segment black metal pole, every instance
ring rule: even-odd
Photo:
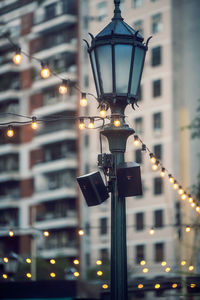
[[[116,176],[113,176],[112,181],[111,211],[111,300],[128,300],[127,275],[127,254],[126,231],[126,212],[125,197],[119,197],[118,194]],[[107,126],[102,130],[102,134],[107,137],[108,142],[110,151],[114,156],[114,175],[116,175],[116,169],[118,165],[124,162],[124,155],[126,148],[127,137],[135,132],[123,121],[122,124],[118,129],[112,123]],[[117,112],[123,113],[125,107],[121,107],[117,106]],[[115,109],[111,109],[112,113],[116,115],[116,106]]]

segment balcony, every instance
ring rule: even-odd
[[[66,227],[64,228],[77,227],[78,225],[78,224],[75,212],[74,213],[74,217],[70,217],[60,218],[55,219],[53,218],[49,220],[45,220],[39,221],[34,223],[34,227],[38,229],[43,230],[47,228],[50,229],[55,229]]]
[[[10,177],[7,181],[3,180],[5,181],[0,182],[0,202],[3,202],[5,200],[6,202],[12,200],[18,200],[20,197],[20,186],[19,181],[11,180]]]
[[[76,169],[77,167],[78,166],[76,157],[74,153],[66,153],[66,157],[65,158],[61,158],[53,161],[44,161],[37,164],[33,167],[33,172],[35,176],[40,173],[44,173],[54,171],[62,170],[63,168],[67,169],[68,168],[72,168]]]
[[[8,227],[13,227],[18,226],[18,209],[16,208],[10,208],[6,209],[1,209],[0,212],[1,217],[0,220],[0,226],[5,227],[3,226],[10,228]]]
[[[53,201],[57,199],[61,199],[66,197],[66,196],[70,198],[78,196],[77,195],[77,190],[72,186],[68,186],[66,187],[60,187],[56,189],[52,190],[53,189],[48,189],[40,191],[39,188],[35,193],[33,199],[35,203],[41,203],[47,201]],[[75,179],[74,180],[75,182]]]
[[[4,100],[6,97],[5,93],[8,91],[14,91],[13,95],[15,98],[16,100],[16,91],[20,90],[20,82],[19,78],[18,73],[8,72],[6,76],[0,75],[0,83],[1,81],[0,90],[0,102],[3,98]]]
[[[69,140],[78,138],[77,137],[77,132],[73,129],[70,130],[66,128],[65,129],[57,131],[45,133],[46,134],[40,134],[36,136],[34,140],[38,145],[42,145],[50,143],[58,142],[63,140],[64,139]]]
[[[77,257],[78,253],[78,249],[76,243],[75,243],[72,245],[69,244],[69,245],[65,247],[60,247],[50,248],[45,246],[41,247],[39,252],[41,256],[42,257],[47,259],[49,258],[62,256],[69,257]]]
[[[17,66],[13,63],[12,58],[12,56],[13,54],[9,52],[3,53],[0,52],[0,75],[2,74],[14,72],[19,72],[19,66]]]
[[[55,120],[49,121],[43,122],[44,123],[40,124],[40,128],[37,132],[37,135],[42,135],[50,133],[52,133],[63,130],[75,130],[75,122],[72,120],[67,120],[69,119],[63,120],[56,120],[56,116],[55,119]],[[67,118],[67,115],[66,116]],[[64,116],[63,117],[64,119]]]

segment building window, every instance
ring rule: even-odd
[[[109,259],[109,253],[107,248],[102,248],[104,249],[100,249],[100,258],[103,262],[107,262]]]
[[[154,153],[157,159],[162,159],[162,145],[160,144],[158,144],[154,146]]]
[[[160,13],[153,15],[152,18],[152,32],[153,34],[157,33],[162,32],[163,28],[162,18],[162,14]]]
[[[139,31],[139,32],[142,36],[144,32],[143,25],[143,21],[141,20],[139,20],[133,23],[133,27],[135,31]]]
[[[156,178],[154,178],[154,195],[158,195],[162,194],[163,187],[163,183],[162,178],[158,177]]]
[[[154,98],[157,97],[161,96],[161,92],[162,84],[161,84],[162,82],[159,78],[158,80],[154,80],[152,86],[152,93]]]
[[[86,265],[89,266],[90,266],[91,262],[91,258],[90,253],[86,253],[85,257]]]
[[[135,225],[136,231],[139,231],[144,230],[144,213],[142,212],[138,213],[136,213],[135,216]]]
[[[54,3],[52,4],[51,4],[45,7],[45,12],[46,20],[48,20],[54,18],[56,15],[56,4]]]
[[[155,211],[154,212],[154,227],[157,228],[162,228],[163,226],[163,210],[157,210]]]
[[[99,20],[102,21],[107,17],[107,2],[105,1],[101,1],[101,2],[97,4],[97,11]]]
[[[137,149],[136,151],[135,149],[135,162],[139,164],[142,164],[142,153],[141,149]]]
[[[156,46],[158,47],[152,48],[151,57],[151,63],[153,67],[158,66],[161,64],[162,56],[161,54],[162,50],[161,46]]]
[[[105,217],[103,218],[102,218],[98,221],[100,221],[100,235],[104,235],[107,234],[107,228],[108,230],[107,225],[107,218]]]
[[[158,113],[154,113],[153,116],[153,130],[156,131],[160,131],[162,128],[162,113],[160,112]]]
[[[135,124],[135,132],[138,134],[142,134],[143,132],[143,121],[142,117],[137,117],[139,118],[136,118],[134,122]]]
[[[154,246],[154,252],[155,256],[154,258],[155,262],[162,262],[164,259],[164,243],[156,243]]]
[[[142,6],[143,4],[143,0],[133,0],[132,4],[133,2],[133,7],[136,8],[138,8]]]
[[[135,263],[137,264],[141,264],[139,263],[143,260],[145,260],[145,245],[138,245],[136,246],[135,247]]]

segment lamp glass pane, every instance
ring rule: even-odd
[[[91,61],[93,69],[94,82],[95,81],[96,83],[97,93],[98,97],[100,94],[99,83],[97,73],[96,62],[94,50],[91,52]]]
[[[112,57],[111,46],[109,45],[104,45],[96,48],[97,52],[98,60],[99,63],[100,77],[101,82],[104,93],[111,93],[113,92],[112,81]]]
[[[133,69],[131,85],[131,95],[132,95],[136,96],[140,81],[143,65],[144,58],[145,54],[145,50],[139,47],[136,47],[135,50],[134,56]]]
[[[122,44],[124,45],[115,45],[115,63],[116,83],[116,93],[128,93],[128,87],[130,70],[131,60],[132,49],[132,45],[128,45]]]

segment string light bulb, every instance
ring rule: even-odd
[[[50,264],[56,264],[56,260],[54,259],[50,259]]]
[[[196,206],[195,202],[192,202],[191,204],[191,208],[192,206],[193,208]]]
[[[168,176],[169,178],[169,182],[173,184],[174,182],[174,178],[170,173]]]
[[[150,153],[149,156],[150,156],[150,160],[153,164],[156,163],[156,158],[153,153]]]
[[[170,272],[171,270],[170,266],[169,268],[168,266],[165,270],[166,273]]]
[[[32,129],[36,130],[37,128],[38,130],[38,126],[37,119],[34,115],[32,118],[32,122],[31,125]]]
[[[174,289],[178,287],[178,284],[177,283],[173,283],[172,286],[173,290]]]
[[[76,265],[80,265],[78,264],[80,263],[78,259],[76,259],[72,262]]]
[[[184,200],[187,198],[187,194],[185,192],[181,195],[181,199]]]
[[[186,232],[190,232],[191,230],[191,228],[188,224],[185,229]]]
[[[188,268],[189,271],[193,271],[194,270],[194,266],[192,265],[191,264]]]
[[[184,191],[183,188],[180,186],[179,185],[178,194],[181,195],[185,192]]]
[[[83,93],[81,94],[80,105],[83,107],[87,106],[87,102],[86,93]]]
[[[9,230],[9,233],[8,233],[10,237],[13,237],[14,235],[14,231],[13,230]]]
[[[190,194],[188,198],[189,203],[192,203],[193,202],[193,198]]]
[[[14,136],[14,132],[13,127],[12,125],[9,125],[7,131],[7,136],[10,137],[10,138]]]
[[[79,129],[81,130],[85,129],[85,127],[84,118],[80,118],[79,123]]]
[[[178,185],[179,186],[176,180],[175,180],[173,184],[173,189],[176,189],[174,190],[178,189]]]
[[[103,284],[102,287],[104,289],[108,289],[109,285],[108,287],[108,284]]]
[[[186,265],[186,261],[184,260],[182,261],[181,262],[182,267],[183,266]]]
[[[55,278],[56,276],[57,275],[53,272],[51,272],[50,275],[50,277]]]
[[[159,165],[159,161],[156,161],[152,166],[152,170],[155,171],[157,170]]]
[[[99,111],[100,117],[105,118],[106,116],[106,108],[104,104],[103,103],[100,107],[100,113]]]
[[[49,235],[50,235],[48,231],[44,231],[43,234],[45,237],[49,237]]]
[[[8,276],[7,274],[3,274],[2,276],[5,280],[6,278],[7,280]]]
[[[161,266],[166,266],[167,262],[166,264],[166,261],[162,261],[161,264]]]
[[[30,264],[32,262],[30,258],[26,258],[26,263]]]
[[[7,257],[4,257],[3,260],[5,263],[9,263],[7,262],[9,261]]]
[[[94,118],[90,118],[88,126],[89,129],[94,129]]]
[[[68,80],[63,79],[62,83],[59,85],[59,93],[62,95],[66,94],[68,90],[67,81]]]
[[[104,275],[103,274],[103,272],[99,270],[98,272],[97,270],[97,275],[100,276]]]
[[[151,234],[149,235],[153,235],[155,232],[154,228],[152,227],[149,232]]]
[[[200,212],[200,206],[197,206],[196,208],[196,212]]]
[[[141,262],[140,260],[140,265],[144,266],[146,263],[145,259],[144,261],[143,259]]]
[[[102,261],[101,260],[97,260],[96,263],[98,265],[102,265]]]
[[[161,177],[164,177],[166,172],[165,170],[166,169],[162,167],[160,174]]]
[[[138,284],[138,289],[141,289],[145,286],[143,284]]]
[[[50,76],[50,70],[47,64],[43,62],[41,62],[41,69],[42,67],[41,72],[41,77],[45,79],[49,78]]]
[[[154,288],[155,286],[155,289],[159,289],[160,288],[160,284],[156,283],[158,284],[155,284]]]
[[[26,273],[26,277],[29,278],[33,277],[32,276],[31,273]]]
[[[140,141],[138,136],[136,135],[134,135],[134,142],[133,142],[135,147],[138,147],[140,145]]]
[[[80,275],[81,274],[77,271],[73,273],[75,277],[79,277]]]
[[[22,60],[21,49],[18,47],[13,57],[13,62],[18,65],[20,64]]]
[[[148,273],[149,269],[147,268],[145,268],[141,271],[143,271],[143,273]]]
[[[83,229],[79,229],[78,232],[79,235],[82,236],[85,234],[84,230]]]
[[[114,125],[115,127],[119,127],[121,123],[119,119],[119,118],[116,117],[114,120]]]

